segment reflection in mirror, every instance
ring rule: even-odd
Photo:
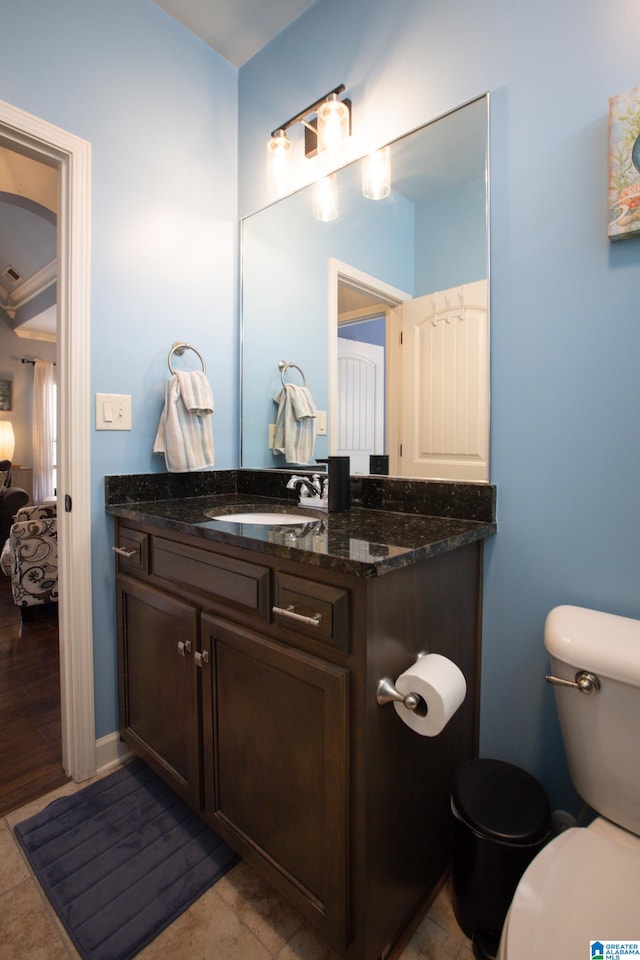
[[[313,218],[311,185],[243,220],[241,465],[246,468],[282,468],[294,463],[271,448],[282,388],[280,360],[296,365],[286,380],[297,386],[301,371],[317,410],[314,460],[333,454],[350,455],[352,473],[379,472],[388,463],[391,476],[488,481],[489,396],[487,155],[488,97],[482,97],[390,144],[392,190],[382,200],[367,199],[362,192],[362,160],[338,170],[339,216],[328,223]]]

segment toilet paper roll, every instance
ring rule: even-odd
[[[463,674],[456,664],[447,658],[438,654],[425,654],[414,665],[398,677],[395,685],[398,691],[404,695],[415,693],[422,699],[415,711],[406,708],[401,702],[393,702],[398,715],[407,726],[422,736],[434,737],[440,733],[463,702],[466,694],[466,682]]]

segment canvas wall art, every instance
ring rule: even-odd
[[[608,236],[612,241],[640,235],[640,86],[609,99],[609,199]]]
[[[5,411],[11,411],[11,381],[7,380],[0,380],[0,410]]]

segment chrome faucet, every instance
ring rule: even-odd
[[[305,476],[293,475],[287,483],[286,488],[292,490],[299,486],[300,490],[301,498],[304,498],[303,487],[308,491],[307,495],[316,498],[322,498],[323,492],[319,474],[313,474],[311,478]]]

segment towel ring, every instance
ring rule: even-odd
[[[298,370],[302,377],[303,381],[303,386],[306,387],[307,386],[305,374],[299,366],[293,362],[279,361],[278,366],[281,372],[281,380],[284,388],[285,384],[285,380],[284,377],[285,373],[288,368],[294,368]]]
[[[188,343],[184,342],[175,342],[172,346],[168,358],[168,363],[169,369],[172,375],[175,374],[171,361],[174,354],[180,356],[187,350],[193,351],[198,357],[202,366],[202,372],[206,374],[206,364],[200,352],[194,347]]]

